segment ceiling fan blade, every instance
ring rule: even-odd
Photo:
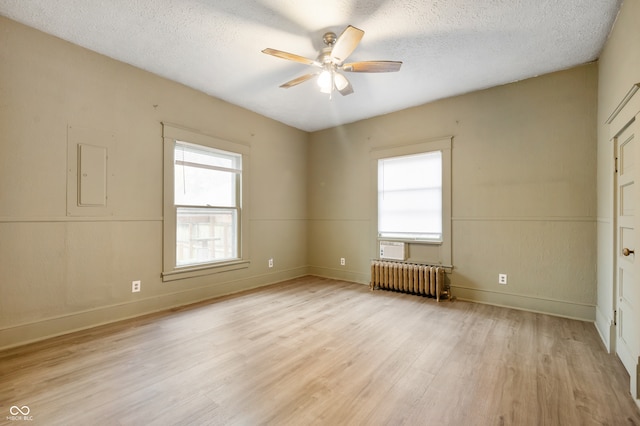
[[[301,63],[320,67],[321,65],[319,62],[294,54],[282,51],[275,49],[267,48],[261,51],[263,53],[277,57]]]
[[[364,35],[364,31],[350,25],[349,25],[337,39],[332,49],[331,55],[335,63],[339,65],[343,63],[346,59],[355,49]]]
[[[366,72],[370,73],[385,72],[394,72],[399,71],[402,64],[402,62],[398,61],[364,61],[360,62],[356,62],[344,64],[341,68],[345,71],[352,72]]]
[[[350,94],[354,92],[353,88],[351,84],[347,78],[343,75],[339,73],[335,73],[334,81],[335,87],[341,95],[345,96]]]
[[[282,88],[289,88],[295,86],[304,82],[316,76],[319,73],[309,73],[296,78],[285,83],[280,86]]]

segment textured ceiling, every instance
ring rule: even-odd
[[[0,14],[71,42],[183,84],[305,131],[319,130],[399,110],[438,99],[519,80],[596,60],[615,19],[621,0],[210,0],[0,0]],[[309,71],[308,66],[262,54],[260,50],[269,47],[315,59],[322,44],[322,36],[328,29],[340,34],[349,23],[365,31],[364,39],[348,60],[403,60],[402,69],[396,73],[374,74],[348,73],[355,92],[345,98],[336,93],[331,100],[311,81],[285,90],[278,85]]]

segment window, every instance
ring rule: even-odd
[[[249,147],[222,140],[170,125],[164,123],[163,128],[165,144],[165,169],[164,244],[164,266],[163,279],[167,281],[248,267],[247,244],[242,243],[247,240],[246,212],[244,208],[243,195],[246,191],[243,185],[246,180]]]
[[[452,265],[451,212],[451,166],[452,136],[403,145],[396,145],[373,148],[370,153],[371,172],[372,242],[376,245],[372,249],[372,253],[379,253],[379,244],[383,241],[391,241],[406,242],[409,261],[446,265]]]
[[[238,242],[239,233],[238,220],[240,212],[240,191],[242,171],[242,157],[238,154],[190,144],[177,140],[174,151],[174,201],[177,216],[176,245],[176,266],[183,266],[239,259]]]
[[[392,238],[406,240],[442,241],[442,151],[434,151],[425,153],[395,157],[378,159],[378,237],[383,238]]]

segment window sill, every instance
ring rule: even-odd
[[[248,268],[250,263],[248,260],[237,260],[239,261],[227,262],[217,265],[210,265],[177,269],[173,271],[166,272],[162,272],[162,281],[166,282],[209,275],[225,272]]]
[[[442,245],[444,241],[442,240],[422,240],[410,239],[394,238],[390,238],[378,237],[378,242],[396,242],[412,244],[436,245]]]

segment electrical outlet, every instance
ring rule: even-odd
[[[270,258],[268,261],[268,266],[269,268],[273,268],[274,265],[273,258]]]
[[[502,285],[506,285],[507,283],[507,274],[499,274],[498,283]]]
[[[345,258],[340,258],[340,264],[341,266],[345,266],[346,265],[346,261]]]
[[[137,281],[132,281],[132,293],[139,292],[140,292],[141,288],[141,281],[139,280],[135,280]]]

